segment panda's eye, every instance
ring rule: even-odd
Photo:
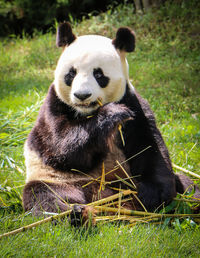
[[[109,81],[109,78],[105,76],[101,68],[97,68],[93,70],[93,75],[100,86],[100,87],[104,88],[108,85]]]
[[[73,80],[76,75],[76,73],[77,73],[75,68],[71,67],[73,68],[70,68],[69,72],[65,75],[64,80],[66,84],[66,85],[71,86]]]
[[[69,75],[74,78],[76,75],[76,69],[75,69],[72,67],[69,71]]]

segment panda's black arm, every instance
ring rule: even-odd
[[[126,94],[120,103],[127,105],[135,114],[135,119],[126,123],[123,129],[123,131],[125,142],[124,152],[127,159],[140,152],[145,149],[147,150],[129,161],[131,172],[136,178],[138,182],[138,195],[141,200],[148,209],[153,209],[159,206],[163,201],[167,202],[172,200],[176,193],[175,188],[175,181],[169,156],[168,151],[158,128],[157,128],[154,116],[147,102],[138,95],[137,92],[132,92],[128,88]]]

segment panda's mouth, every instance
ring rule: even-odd
[[[98,103],[96,100],[95,102],[85,103],[83,103],[75,104],[76,107],[90,108],[94,107],[98,105]]]

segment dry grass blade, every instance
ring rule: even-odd
[[[118,165],[127,177],[127,179],[128,177],[130,181],[134,187],[134,189],[137,189],[136,186],[133,181],[130,177],[126,171],[117,159],[116,161],[117,165]]]
[[[97,179],[96,179],[90,175],[87,174],[77,169],[71,169],[71,171],[79,172],[80,173],[86,176],[87,177],[91,178],[92,180],[98,182],[99,183],[101,182]]]
[[[115,177],[119,179],[117,181],[119,182],[120,181],[126,185],[133,189],[136,189],[134,187],[123,178],[119,177],[116,173],[115,176]]]
[[[136,157],[144,152],[150,148],[152,147],[150,146],[147,147],[139,152],[135,154],[129,158],[119,164],[121,165]],[[117,165],[114,167],[115,168],[105,173],[105,175],[107,175],[115,171],[119,168],[119,165]],[[87,186],[95,181],[100,179],[101,177],[101,176],[99,177],[94,180],[93,180],[82,186],[83,188],[87,187]]]
[[[65,200],[52,189],[48,184],[41,180],[40,182],[44,184],[54,195],[55,193],[56,198],[57,196],[59,200],[60,198],[61,201],[69,206],[71,205],[69,204],[68,204],[66,200]]]

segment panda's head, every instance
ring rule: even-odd
[[[103,104],[110,102],[117,102],[122,98],[125,92],[128,79],[128,65],[125,56],[125,52],[132,52],[135,47],[135,38],[134,34],[130,29],[125,27],[118,29],[115,39],[112,40],[103,36],[93,35],[89,35],[77,37],[73,34],[71,27],[68,23],[64,23],[59,26],[57,34],[57,46],[65,48],[58,62],[55,72],[55,78],[54,83],[57,95],[61,100],[83,115],[87,115],[96,110],[99,106],[98,99]]]

